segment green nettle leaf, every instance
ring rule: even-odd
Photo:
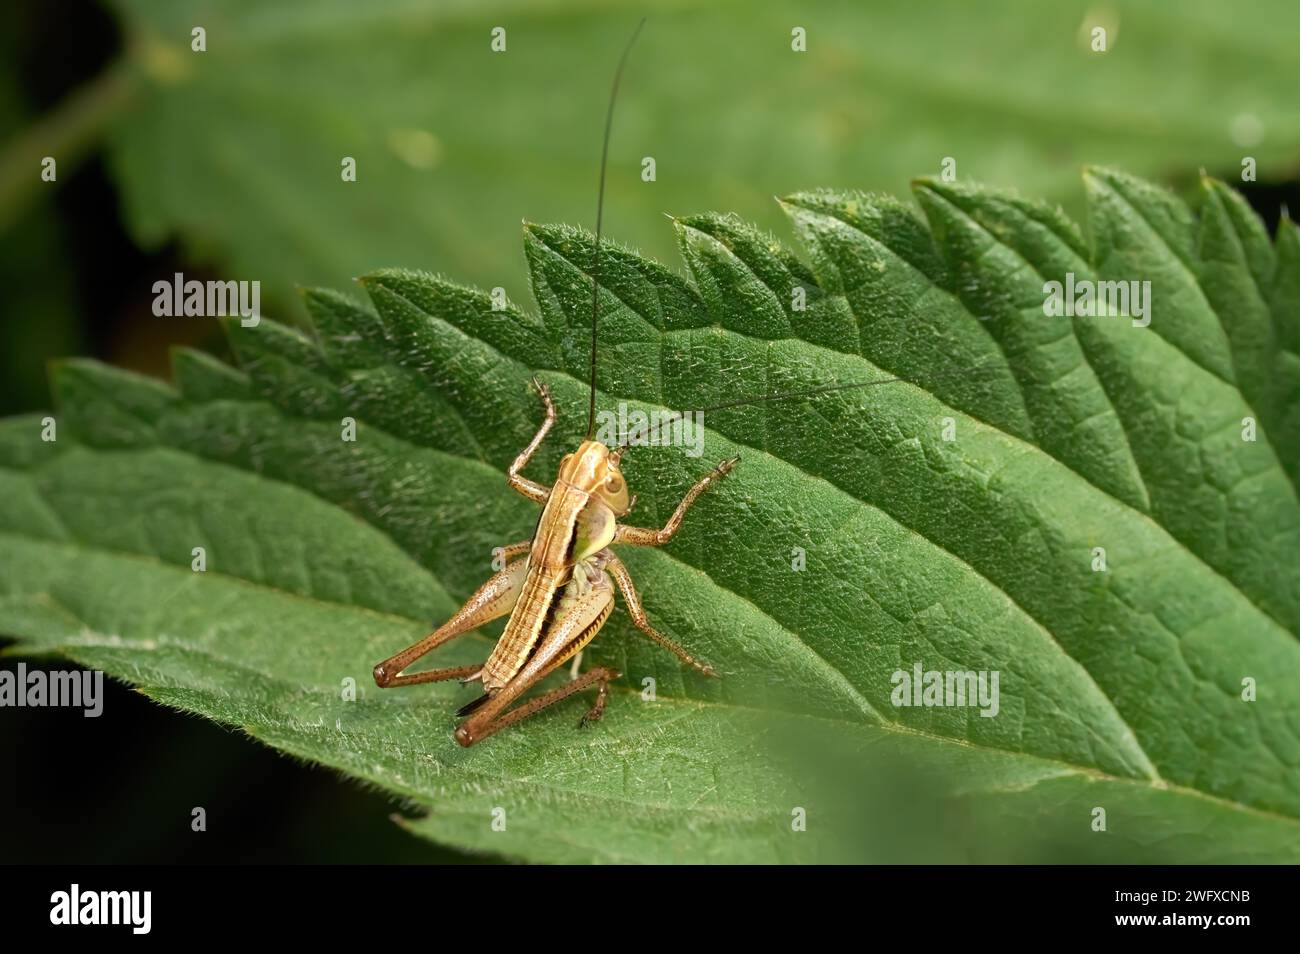
[[[538,310],[494,309],[490,295],[423,273],[385,269],[363,277],[366,305],[326,290],[305,293],[314,335],[270,322],[227,325],[239,368],[182,349],[171,386],[77,359],[56,369],[58,441],[43,442],[38,417],[0,424],[0,628],[19,637],[18,651],[59,653],[128,681],[159,702],[240,728],[269,745],[383,787],[418,808],[411,830],[444,843],[536,861],[1030,860],[1296,861],[1300,852],[1300,231],[1285,219],[1275,243],[1234,191],[1206,179],[1195,214],[1164,190],[1111,170],[1088,171],[1089,236],[1057,210],[1001,192],[923,179],[914,187],[923,217],[896,199],[831,192],[783,199],[809,263],[732,217],[705,214],[672,222],[690,279],[616,246],[602,251],[600,408],[687,409],[751,395],[898,377],[902,382],[709,412],[703,458],[674,446],[633,448],[624,466],[640,500],[630,522],[659,526],[688,486],[721,457],[741,454],[740,467],[700,500],[669,547],[623,551],[654,623],[725,674],[705,680],[638,635],[620,609],[586,656],[624,671],[602,723],[579,731],[584,704],[571,700],[465,751],[452,741],[453,710],[474,693],[453,683],[378,691],[370,668],[441,622],[491,571],[493,548],[529,537],[537,508],[505,488],[504,469],[540,423],[533,373],[553,388],[561,419],[528,471],[545,480],[584,432],[593,239],[577,229],[527,225],[524,240]],[[922,670],[998,673],[997,708],[899,704],[898,678]],[[491,635],[476,633],[443,647],[428,666],[483,660]],[[1045,314],[1050,282],[1071,290],[1070,315]],[[1090,309],[1082,287],[1114,292]]]

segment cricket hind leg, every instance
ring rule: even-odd
[[[552,427],[556,418],[556,410],[547,386],[534,377],[532,383],[542,399],[545,411],[543,423],[531,441],[517,456],[508,469],[508,485],[526,498],[543,505],[551,493],[551,488],[523,476],[521,472]]]
[[[597,699],[594,705],[581,720],[580,725],[585,727],[600,718],[606,705],[608,694],[608,682],[619,677],[621,673],[609,667],[598,666],[576,677],[566,684],[529,701],[500,717],[491,724],[491,732],[483,734],[480,738],[514,724],[588,687],[594,682],[599,682]],[[455,715],[462,716],[471,714],[490,700],[491,696],[485,694],[459,709]]]
[[[516,723],[570,696],[587,688],[594,683],[598,684],[597,698],[593,706],[581,719],[579,725],[585,727],[601,719],[607,702],[609,682],[622,676],[618,670],[605,666],[596,666],[563,686],[542,695],[507,713],[492,725],[494,732]]]
[[[509,613],[517,602],[526,574],[527,560],[518,560],[488,579],[450,619],[432,633],[375,666],[373,673],[376,684],[381,688],[387,688],[470,677],[481,669],[481,665],[432,670],[411,674],[403,674],[403,670],[424,655],[454,638]],[[530,540],[504,547],[502,552],[506,559],[526,551],[530,545]]]
[[[476,734],[467,737],[470,741],[462,741],[461,728],[457,729],[457,741],[467,746],[509,727],[566,698],[589,687],[594,683],[598,683],[598,692],[595,704],[582,718],[579,723],[580,727],[585,727],[601,719],[607,702],[609,682],[620,677],[622,673],[610,667],[597,666],[564,685],[532,699],[479,728]],[[458,715],[470,712],[488,702],[491,697],[483,696],[463,708]]]
[[[455,738],[460,745],[468,747],[596,683],[599,690],[596,703],[583,720],[584,726],[602,717],[608,695],[608,683],[622,674],[611,667],[596,666],[565,685],[530,700],[509,711],[504,711],[530,688],[558,669],[590,642],[604,624],[613,608],[613,590],[606,577],[603,585],[598,585],[581,597],[576,597],[566,612],[556,618],[543,643],[520,671],[501,689],[474,700],[457,713],[469,715],[456,729]]]

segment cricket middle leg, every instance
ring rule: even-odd
[[[376,684],[381,688],[410,685],[468,677],[478,671],[482,666],[456,667],[403,675],[402,671],[419,658],[455,637],[471,631],[481,625],[509,613],[517,602],[526,574],[527,560],[517,560],[489,578],[449,620],[432,633],[376,666],[373,673]],[[528,550],[532,541],[523,541],[503,548],[502,554],[508,559]]]
[[[739,456],[721,462],[711,471],[697,482],[687,493],[661,530],[620,525],[617,527],[613,543],[621,543],[644,546],[660,546],[670,541],[679,528],[685,514],[703,492],[714,482],[729,473],[738,461]]]
[[[635,626],[650,639],[679,658],[688,665],[707,676],[717,676],[716,672],[709,664],[697,659],[678,644],[652,627],[649,622],[630,574],[625,565],[610,550],[604,550],[601,555],[605,562],[605,568],[617,584],[626,604],[630,616]]]
[[[460,713],[470,715],[455,730],[455,739],[460,745],[468,747],[595,683],[600,684],[597,702],[582,721],[586,725],[602,716],[608,692],[607,683],[621,674],[610,667],[597,666],[563,686],[530,700],[509,712],[504,711],[525,692],[552,673],[580,651],[600,630],[613,608],[613,592],[607,580],[580,597],[576,598],[563,614],[556,617],[542,638],[542,642],[523,668],[500,689],[467,705]]]

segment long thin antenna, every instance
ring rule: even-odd
[[[606,118],[600,170],[596,224],[595,259],[592,273],[593,281],[590,366],[589,422],[587,432],[588,441],[593,437],[595,426],[597,375],[597,337],[599,313],[600,258],[606,171],[614,108],[622,75],[629,55],[646,21],[644,17],[638,23],[622,53],[613,81]]]
[[[634,441],[648,440],[654,437],[663,426],[670,425],[685,416],[716,411],[736,407],[791,400],[830,392],[863,388],[894,383],[912,383],[919,387],[927,386],[902,377],[889,377],[870,380],[821,386],[808,389],[737,398],[709,406],[689,410],[661,420],[658,425],[642,434],[627,435],[621,445],[624,448],[632,446]],[[931,384],[963,379],[976,379],[986,376],[980,372],[1006,370],[1004,365],[977,364],[956,374],[942,376],[927,383]]]

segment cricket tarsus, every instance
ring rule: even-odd
[[[629,55],[646,21],[644,17],[638,23],[622,53],[613,80],[607,111],[604,132],[599,177],[595,240],[595,254],[592,274],[593,280],[590,361],[588,440],[593,437],[595,426],[597,378],[597,341],[599,312],[600,260],[604,195],[608,153],[614,108],[622,75]]]

